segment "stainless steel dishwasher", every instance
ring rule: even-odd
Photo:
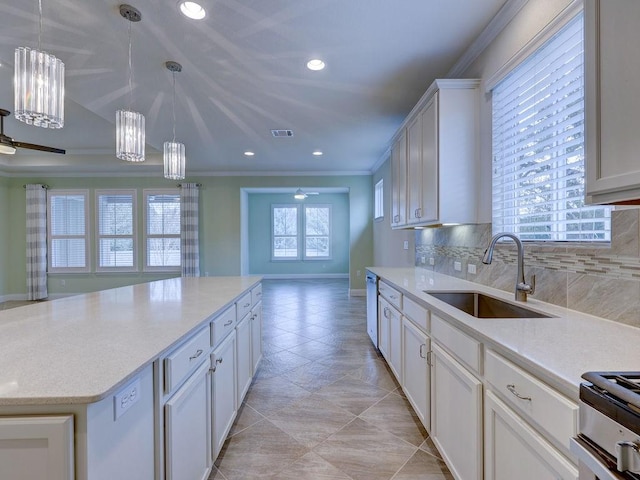
[[[378,278],[374,273],[367,271],[366,276],[367,313],[367,332],[376,348],[378,348],[378,304],[377,300]]]

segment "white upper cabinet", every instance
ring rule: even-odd
[[[479,79],[459,80],[435,80],[407,119],[394,140],[392,151],[392,228],[436,225],[448,223],[477,223],[477,216],[478,120],[479,101],[478,96]]]
[[[637,93],[637,85],[640,80],[640,53],[637,30],[640,23],[640,2],[633,0],[585,0],[585,56],[586,116],[586,192],[587,202],[604,204],[623,203],[640,204],[640,162],[637,157],[640,150],[640,97]]]

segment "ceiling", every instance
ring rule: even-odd
[[[167,60],[179,62],[184,69],[176,75],[176,139],[187,146],[187,175],[235,173],[287,174],[358,173],[370,171],[385,153],[392,135],[433,80],[446,75],[506,2],[499,0],[203,0],[209,15],[202,21],[189,20],[178,12],[177,0],[127,0],[142,13],[142,22],[132,24],[133,108],[146,116],[147,162],[132,165],[115,158],[115,111],[129,106],[128,73],[128,21],[120,16],[118,0],[43,0],[42,49],[59,57],[66,65],[65,127],[57,131],[24,125],[12,116],[5,120],[5,133],[18,141],[42,144],[68,149],[65,156],[20,149],[15,156],[0,155],[0,171],[8,173],[34,173],[162,175],[162,144],[172,138],[172,74],[164,67]],[[13,54],[17,46],[38,47],[38,0],[3,0],[0,4],[0,108],[13,110]],[[324,71],[312,72],[306,68],[306,61],[317,56],[328,64]],[[293,138],[273,138],[270,129],[292,129]],[[242,155],[247,149],[256,152],[252,159]],[[325,153],[320,158],[311,154],[317,148]]]

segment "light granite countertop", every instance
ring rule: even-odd
[[[424,290],[437,291],[471,290],[485,293],[514,303],[514,294],[420,268],[395,268],[367,267],[371,271],[393,286],[424,304],[434,313],[449,321],[454,325],[482,341],[488,347],[492,347],[520,363],[529,370],[571,398],[577,401],[581,375],[588,371],[640,371],[640,329],[539,301],[530,295],[526,307],[554,316],[554,318],[500,319],[482,319],[471,316],[424,292]]]
[[[238,296],[261,281],[257,276],[176,278],[123,287],[43,302],[0,312],[0,405],[32,405],[83,404],[95,402],[105,397],[210,319],[215,314],[234,302]]]

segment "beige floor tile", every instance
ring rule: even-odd
[[[427,438],[420,446],[420,450],[424,451],[432,456],[442,459],[440,452],[439,452],[431,439],[432,438]]]
[[[243,402],[239,409],[235,420],[230,431],[229,436],[232,436],[238,433],[264,419],[265,417],[263,416],[250,406]]]
[[[310,392],[296,385],[281,376],[271,378],[258,380],[251,386],[245,398],[245,402],[260,414],[267,416],[281,409],[289,406],[299,400],[310,395]]]
[[[388,391],[395,391],[399,386],[398,384],[386,363],[382,360],[373,360],[358,369],[351,371],[348,375],[370,384],[375,385]]]
[[[317,391],[316,394],[321,396],[330,401],[356,415],[358,415],[388,394],[387,391],[373,385],[368,384],[353,378],[342,378],[332,384]]]
[[[212,470],[207,480],[227,480],[217,468],[216,466],[213,466]]]
[[[351,480],[351,478],[313,452],[309,452],[277,475],[273,476],[271,480]]]
[[[286,379],[292,382],[308,391],[313,392],[318,390],[331,384],[345,376],[342,372],[334,370],[327,366],[314,362],[312,362],[287,372]]]
[[[306,448],[266,419],[251,426],[234,436],[227,439],[219,456],[215,463],[217,467],[227,480],[244,480],[254,477],[265,477],[279,473],[309,451]]]
[[[306,358],[310,360],[315,361],[328,358],[339,349],[314,340],[310,341],[287,349],[288,351]]]
[[[334,466],[356,480],[388,480],[400,469],[415,452],[416,448],[392,435],[360,419],[355,420],[321,444],[314,448],[314,452],[319,455]]]
[[[292,405],[269,416],[268,420],[302,444],[310,449],[339,430],[353,420],[355,416],[322,397],[317,395],[313,395],[297,402]]]
[[[453,480],[453,476],[449,472],[444,462],[437,458],[430,455],[422,450],[418,450],[404,466],[399,471],[393,478],[393,480]]]
[[[380,401],[359,415],[360,418],[418,447],[424,442],[428,434],[407,400],[399,396],[390,393]]]

